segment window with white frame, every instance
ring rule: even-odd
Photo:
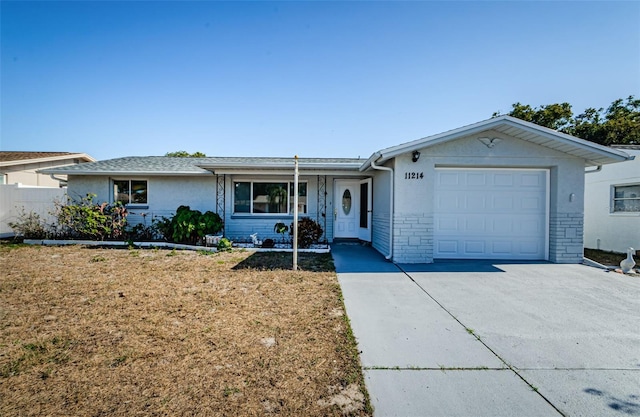
[[[293,213],[293,182],[278,182],[240,181],[234,183],[234,213],[239,214],[289,214]],[[299,200],[298,205],[300,213],[307,213],[307,183],[299,182]]]
[[[113,202],[119,202],[126,205],[141,204],[147,204],[148,202],[147,194],[148,188],[147,180],[113,180]]]
[[[613,186],[613,201],[612,208],[614,213],[635,212],[640,212],[640,184],[632,184],[630,185],[621,185]]]

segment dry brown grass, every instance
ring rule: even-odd
[[[305,255],[299,260],[304,271],[290,271],[291,255],[236,252],[209,255],[184,251],[94,249],[74,247],[17,247],[0,245],[0,415],[5,416],[116,416],[155,415],[188,416],[277,415],[370,415],[369,398],[363,398],[364,386],[355,345],[344,311],[339,288],[329,255]]]

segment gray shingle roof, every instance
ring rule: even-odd
[[[46,174],[87,175],[114,175],[118,174],[161,175],[211,175],[210,170],[204,168],[213,169],[217,167],[260,168],[264,169],[288,167],[293,168],[293,158],[245,157],[217,157],[191,158],[156,156],[137,157],[133,156],[80,164],[76,165],[40,170]],[[326,167],[356,170],[364,160],[351,158],[299,158],[300,166]]]

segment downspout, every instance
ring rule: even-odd
[[[59,187],[62,188],[62,187],[67,185],[68,181],[67,179],[64,179],[56,177],[55,174],[50,174],[50,178],[59,182]]]
[[[393,242],[394,238],[393,233],[394,202],[394,172],[392,168],[381,166],[376,165],[374,160],[371,160],[371,167],[375,170],[388,171],[390,175],[390,208],[389,231],[389,254],[385,257],[387,260],[391,260],[393,256]]]
[[[598,172],[602,170],[602,165],[598,165],[595,169],[591,170],[585,170],[585,174]]]

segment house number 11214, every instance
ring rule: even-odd
[[[423,179],[424,177],[424,176],[423,172],[406,172],[405,175],[405,180],[416,179]]]

